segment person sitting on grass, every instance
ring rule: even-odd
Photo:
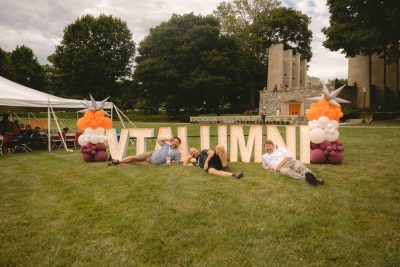
[[[146,152],[134,156],[130,156],[125,158],[121,160],[113,159],[111,165],[117,165],[121,163],[123,164],[127,164],[145,161],[155,165],[176,163],[179,164],[180,162],[181,154],[178,148],[181,143],[180,138],[176,137],[171,138],[163,138],[157,139],[158,144],[160,145],[160,149]]]
[[[215,150],[209,150],[205,149],[200,152],[195,148],[191,148],[188,157],[183,160],[183,165],[188,165],[192,163],[199,167],[203,169],[210,174],[221,176],[232,176],[238,179],[243,178],[243,172],[239,172],[233,173],[228,171],[227,160],[227,153],[222,145],[216,145]]]
[[[301,162],[295,159],[293,155],[289,151],[284,148],[276,148],[273,142],[269,140],[264,142],[264,146],[266,153],[262,157],[262,166],[265,170],[270,171],[274,171],[279,172],[284,175],[291,177],[295,179],[304,180],[308,183],[312,185],[324,185],[324,180],[316,178],[315,174],[310,170]]]

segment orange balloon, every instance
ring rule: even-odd
[[[112,120],[108,117],[104,117],[103,122],[103,128],[108,129],[110,129],[112,126]]]
[[[90,119],[94,119],[95,115],[93,111],[86,111],[84,117]]]
[[[103,118],[104,116],[104,112],[100,110],[99,110],[95,112],[95,117],[98,118]]]
[[[83,118],[81,118],[77,121],[77,125],[78,129],[82,131],[86,128],[87,128],[87,123],[85,119],[86,118],[81,117]]]

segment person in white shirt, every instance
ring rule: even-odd
[[[274,142],[268,140],[264,142],[265,153],[262,157],[262,167],[268,171],[274,171],[279,172],[284,175],[297,179],[305,180],[308,183],[312,185],[324,184],[324,180],[316,178],[315,174],[310,170],[301,162],[295,159],[292,153],[284,148],[275,148]]]

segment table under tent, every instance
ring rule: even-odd
[[[0,105],[6,110],[11,110],[15,108],[26,110],[47,109],[47,134],[48,150],[51,151],[51,124],[53,119],[56,125],[64,147],[68,151],[69,151],[63,137],[58,118],[54,110],[82,110],[88,107],[84,104],[88,101],[84,100],[70,99],[59,97],[33,89],[14,82],[0,76]],[[120,109],[111,102],[100,103],[102,102],[95,102],[98,104],[104,104],[103,109],[111,114],[111,120],[113,116],[113,109],[116,113],[123,126],[126,127],[124,121],[129,123],[134,127],[136,127]]]

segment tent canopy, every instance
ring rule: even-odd
[[[49,102],[53,108],[58,108],[85,109],[85,107],[82,100],[70,99],[63,98],[55,96],[39,91],[30,88],[19,84],[4,78],[0,76],[0,106],[27,107],[49,107]],[[113,102],[107,102],[103,109],[113,109]]]

